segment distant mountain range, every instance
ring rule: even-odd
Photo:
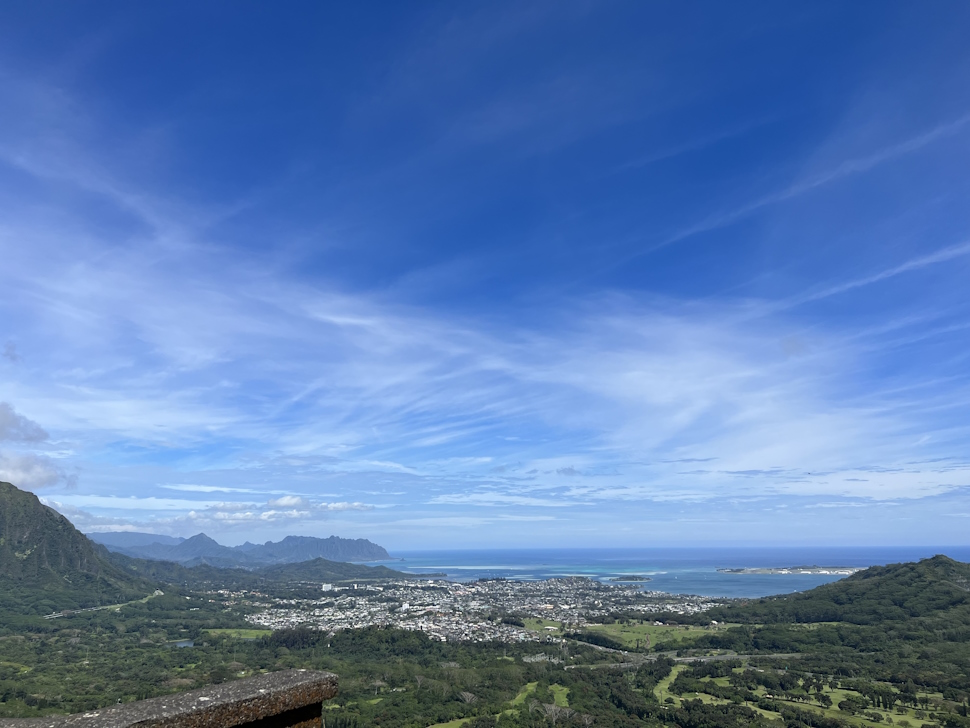
[[[246,544],[235,549],[222,546],[203,534],[185,540],[151,534],[96,534],[102,540],[110,543],[116,553],[84,536],[63,516],[40,502],[37,496],[0,481],[0,616],[0,626],[10,614],[44,615],[62,611],[117,604],[144,597],[160,587],[167,591],[171,586],[256,588],[270,584],[316,584],[329,581],[418,578],[380,566],[373,567],[315,556],[322,551],[343,558],[390,558],[384,549],[368,541],[332,538],[289,537],[280,542],[260,545]],[[158,555],[150,560],[122,552],[155,548]],[[221,559],[234,568],[219,568]]]
[[[183,538],[149,533],[131,532],[106,532],[86,534],[89,539],[106,546],[109,550],[148,546],[153,544],[178,545],[187,539]]]
[[[157,561],[133,558],[117,552],[109,552],[108,557],[112,563],[132,574],[148,578],[167,585],[173,585],[193,590],[206,589],[265,589],[285,584],[290,586],[309,585],[318,590],[321,583],[332,582],[368,582],[384,579],[421,579],[446,576],[441,574],[412,575],[393,570],[381,565],[373,566],[325,560],[321,558],[295,563],[264,566],[250,570],[238,568],[220,568],[205,564],[188,567],[169,561]]]
[[[334,536],[325,539],[301,536],[289,536],[278,542],[259,544],[246,543],[236,547],[224,546],[202,533],[186,539],[144,533],[110,532],[88,534],[88,538],[115,552],[136,558],[174,562],[186,566],[206,564],[226,568],[254,568],[271,565],[295,563],[321,558],[339,562],[357,562],[391,560],[390,556],[384,548],[364,539],[345,539]]]

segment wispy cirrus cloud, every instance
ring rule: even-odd
[[[153,498],[124,498],[89,496],[67,494],[44,498],[45,503],[69,518],[80,529],[88,532],[117,530],[138,531],[191,535],[205,528],[233,528],[250,524],[270,524],[278,528],[297,528],[308,523],[318,524],[331,513],[364,512],[374,510],[374,505],[358,502],[327,502],[292,496],[271,499],[263,504],[240,501],[183,501]]]
[[[276,116],[261,117],[281,146],[264,165],[231,140],[201,146],[191,129],[199,109],[182,109],[179,124],[102,114],[101,91],[46,78],[0,76],[0,102],[12,121],[0,130],[0,475],[25,487],[63,490],[55,502],[89,528],[309,532],[337,522],[346,533],[426,538],[431,525],[460,540],[475,529],[517,538],[523,533],[661,533],[665,525],[740,522],[741,510],[859,512],[858,502],[888,512],[890,502],[923,513],[923,531],[968,485],[966,463],[955,457],[970,436],[962,270],[970,251],[962,223],[964,111],[945,108],[901,120],[881,108],[852,120],[841,108],[810,129],[797,125],[812,114],[798,106],[781,107],[765,79],[749,114],[718,101],[744,97],[748,78],[707,77],[696,58],[717,58],[720,68],[743,51],[736,39],[693,32],[676,42],[640,33],[616,59],[604,51],[595,63],[570,53],[555,66],[522,68],[533,44],[552,31],[668,27],[666,23],[621,22],[626,9],[511,7],[487,12],[431,13],[421,37],[402,44],[407,62],[391,62],[373,85],[333,104],[335,121],[327,134],[276,127]],[[335,146],[317,152],[288,144],[290,139],[336,139]],[[772,49],[786,22],[769,21]],[[394,119],[394,140],[372,133]],[[855,108],[857,94],[830,103]]]
[[[970,242],[963,242],[941,248],[928,254],[919,255],[894,266],[857,278],[845,281],[816,290],[807,292],[778,303],[776,308],[789,308],[849,292],[853,290],[885,281],[894,277],[952,261],[970,255]]]
[[[106,442],[121,435],[148,448],[213,448],[211,456],[234,468],[246,468],[240,454],[257,445],[276,453],[275,467],[329,473],[328,478],[385,473],[407,478],[420,491],[438,484],[449,492],[432,497],[437,504],[480,503],[548,506],[529,495],[471,495],[454,477],[488,484],[497,459],[519,461],[516,478],[535,468],[543,484],[608,467],[623,480],[644,480],[627,493],[660,498],[685,482],[692,492],[716,495],[726,482],[715,477],[678,477],[664,468],[635,466],[642,459],[716,460],[723,471],[764,470],[760,487],[775,493],[781,481],[769,469],[850,469],[891,456],[919,420],[894,415],[899,399],[834,402],[846,382],[836,372],[856,369],[867,353],[858,343],[831,337],[825,347],[793,358],[782,344],[790,329],[783,320],[750,322],[745,307],[655,307],[619,297],[588,302],[569,312],[570,326],[555,333],[522,329],[499,334],[483,323],[383,305],[363,297],[276,284],[245,268],[220,267],[220,277],[208,277],[201,293],[168,291],[164,255],[147,275],[121,261],[117,270],[85,272],[104,284],[87,281],[82,292],[58,286],[58,310],[76,299],[105,329],[141,331],[138,345],[108,336],[106,360],[91,368],[63,373],[57,404],[25,381],[20,395],[59,429]],[[174,345],[165,339],[179,317],[192,318],[207,355],[186,357],[185,332]],[[287,493],[286,489],[199,483],[159,487],[189,493]],[[593,478],[582,499],[612,500],[616,476]],[[800,488],[829,494],[831,485],[802,478]],[[138,288],[144,304],[121,305]],[[239,387],[245,380],[263,382],[258,392]],[[324,349],[307,348],[305,341],[327,341]],[[172,321],[158,326],[156,308]],[[87,290],[92,285],[103,293],[101,302]],[[137,367],[109,365],[129,358]]]
[[[970,113],[941,124],[908,138],[859,157],[845,160],[829,169],[809,175],[780,190],[765,195],[730,210],[719,213],[691,225],[636,253],[637,256],[648,254],[682,241],[701,233],[717,229],[741,220],[766,207],[785,202],[847,177],[867,172],[883,164],[915,152],[931,144],[964,132],[970,124]]]

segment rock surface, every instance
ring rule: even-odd
[[[321,725],[322,702],[337,695],[337,676],[331,673],[305,670],[288,670],[251,677],[198,690],[140,701],[74,715],[26,719],[0,719],[0,728],[145,728],[307,728]]]

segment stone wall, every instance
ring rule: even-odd
[[[289,670],[260,675],[193,691],[124,704],[76,715],[26,719],[0,719],[0,728],[310,728],[322,726],[322,702],[337,695],[337,676],[331,673],[303,670]]]

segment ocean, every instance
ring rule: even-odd
[[[845,577],[825,574],[730,574],[718,572],[718,568],[780,568],[798,566],[834,566],[865,567],[918,560],[942,553],[960,561],[970,561],[970,546],[955,547],[832,547],[732,548],[570,549],[447,550],[394,552],[395,560],[381,563],[391,568],[414,574],[444,573],[452,581],[471,581],[484,578],[504,578],[518,580],[537,580],[568,576],[581,576],[608,582],[612,577],[636,575],[648,577],[652,580],[641,584],[643,590],[717,597],[756,597],[803,591]]]

